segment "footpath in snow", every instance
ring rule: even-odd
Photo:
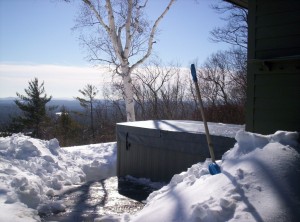
[[[236,136],[237,143],[232,149],[225,153],[218,163],[221,167],[223,173],[213,176],[208,173],[209,160],[193,165],[185,172],[174,176],[169,184],[150,194],[145,207],[136,214],[109,215],[97,218],[93,221],[207,221],[283,221],[297,221],[300,217],[300,159],[298,137],[298,133],[279,131],[272,135],[264,136],[243,131],[239,131]],[[35,139],[20,134],[16,134],[10,137],[0,138],[0,221],[41,221],[39,214],[44,213],[64,211],[66,207],[64,202],[59,200],[53,200],[53,196],[61,194],[73,188],[89,181],[97,181],[116,175],[116,143],[111,143],[65,148],[60,148],[57,140],[44,141]],[[144,178],[143,182],[149,183]]]

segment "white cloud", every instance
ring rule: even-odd
[[[101,92],[101,87],[111,81],[111,75],[108,69],[104,66],[94,67],[64,66],[43,64],[35,65],[27,64],[23,65],[17,64],[2,63],[0,66],[0,97],[8,97],[15,96],[16,92],[23,93],[25,88],[27,88],[29,81],[37,77],[41,82],[44,81],[45,85],[45,89],[48,95],[51,95],[55,98],[71,98],[75,96],[79,96],[78,90],[83,88],[87,84],[92,84],[98,87]]]

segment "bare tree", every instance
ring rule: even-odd
[[[160,98],[159,93],[163,86],[172,78],[176,71],[176,67],[172,65],[168,66],[164,66],[161,61],[155,60],[151,60],[148,64],[137,70],[134,74],[134,84],[133,84],[135,95],[136,101],[142,109],[142,115],[145,119],[146,106],[148,103],[151,107],[152,118],[159,119],[159,102]]]
[[[228,51],[228,57],[227,62],[230,68],[230,92],[229,92],[231,99],[232,103],[233,103],[245,106],[246,102],[247,78],[247,56],[246,49],[240,48],[235,48]]]
[[[226,25],[222,27],[216,27],[210,32],[211,36],[211,40],[214,42],[224,42],[229,44],[235,46],[241,47],[247,49],[248,29],[248,10],[230,3],[222,1],[211,6],[218,14],[223,15],[222,20],[226,21]]]
[[[114,80],[112,80],[111,84],[107,85],[104,87],[103,88],[103,95],[105,99],[112,103],[115,113],[114,112],[115,118],[116,119],[120,119],[118,120],[125,121],[126,119],[125,109],[124,98],[124,91],[121,82]]]
[[[218,52],[213,54],[207,59],[199,70],[199,77],[203,97],[213,105],[220,104],[218,103],[228,104],[229,100],[228,95],[228,89],[230,80],[229,75],[230,71],[227,61],[227,54],[222,52]]]
[[[228,68],[226,76],[231,81],[227,81],[226,91],[227,101],[227,108],[230,107],[235,109],[235,116],[240,116],[238,121],[243,121],[245,109],[246,95],[246,83],[247,85],[246,77],[247,57],[248,35],[248,10],[246,9],[224,1],[219,1],[219,2],[211,6],[216,12],[220,14],[222,19],[227,23],[222,27],[215,27],[211,32],[211,40],[214,42],[223,42],[227,43],[231,45],[231,50],[227,51],[226,59],[227,63],[226,65]],[[223,113],[223,110],[219,111]]]
[[[246,54],[241,47],[226,51],[222,51],[213,54],[199,67],[198,71],[201,93],[205,101],[206,108],[210,111],[208,112],[210,120],[217,121],[235,123],[243,123],[244,119],[246,96],[246,87],[247,83],[246,79]]]
[[[135,96],[137,107],[137,111],[141,112],[142,119],[191,119],[191,114],[192,112],[189,106],[189,102],[190,98],[188,94],[189,90],[188,85],[189,81],[185,79],[190,74],[184,72],[189,71],[181,68],[180,65],[171,63],[167,65],[158,60],[152,60],[147,66],[140,68],[134,73],[133,78]]]
[[[115,73],[122,77],[122,81],[124,86],[124,91],[127,121],[135,121],[133,92],[131,74],[134,69],[145,61],[150,56],[155,40],[154,38],[157,31],[158,26],[160,22],[169,10],[175,0],[169,0],[166,7],[151,26],[149,22],[144,15],[144,10],[149,0],[125,0],[127,1],[107,0],[103,1],[97,0],[81,0],[84,4],[80,14],[77,20],[77,27],[90,27],[88,38],[85,34],[81,36],[82,43],[86,46],[89,52],[89,60],[96,62],[105,62],[113,66]]]
[[[137,119],[181,119],[192,118],[190,114],[194,112],[190,107],[192,98],[188,95],[189,91],[188,83],[190,82],[186,79],[187,76],[188,80],[189,74],[184,72],[189,71],[181,68],[180,65],[171,63],[167,65],[163,63],[159,60],[154,59],[135,70],[132,75],[134,92],[134,96],[136,108]],[[116,98],[110,100],[117,103],[124,95],[124,90],[121,84],[115,81],[113,85],[114,91],[114,97]],[[121,111],[124,110],[120,105],[120,103],[118,103],[117,109]]]
[[[165,84],[160,90],[161,97],[162,101],[162,112],[166,119],[178,119],[187,118],[188,111],[185,113],[185,109],[186,91],[186,87],[185,82],[186,82],[181,74],[183,74],[182,69],[181,71],[179,67],[175,67],[174,66],[173,71],[172,79]]]

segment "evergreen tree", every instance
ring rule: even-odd
[[[21,124],[22,128],[28,130],[32,130],[32,136],[37,138],[41,138],[42,134],[41,129],[42,123],[47,119],[46,110],[46,105],[52,98],[52,96],[48,97],[46,93],[45,95],[44,81],[40,86],[37,78],[29,82],[28,88],[24,90],[27,95],[23,95],[16,93],[19,98],[15,100],[15,104],[19,107],[23,115],[18,117],[16,119],[19,124]]]

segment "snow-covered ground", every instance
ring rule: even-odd
[[[209,160],[194,165],[185,172],[174,176],[169,184],[154,192],[148,197],[146,206],[141,211],[134,215],[124,214],[120,216],[110,215],[95,219],[95,221],[222,221],[283,221],[297,221],[300,217],[300,155],[296,148],[299,150],[298,133],[279,131],[275,134],[266,136],[240,131],[236,135],[237,144],[231,149],[217,162],[221,167],[223,173],[211,176],[208,171]],[[0,138],[0,221],[40,221],[37,211],[44,212],[64,210],[64,203],[50,201],[50,197],[85,181],[104,178],[116,175],[116,143],[98,144],[78,147],[60,148],[56,139],[45,141],[30,138],[21,134],[16,134],[10,137]]]
[[[110,177],[116,175],[116,143],[108,143],[64,148],[60,148],[57,140],[53,139],[49,141],[45,141],[31,138],[20,134],[15,134],[10,137],[0,138],[0,222],[9,221],[13,222],[22,221],[40,221],[38,213],[44,213],[64,211],[65,209],[64,203],[51,200],[51,196],[56,195],[83,182],[98,180]]]

